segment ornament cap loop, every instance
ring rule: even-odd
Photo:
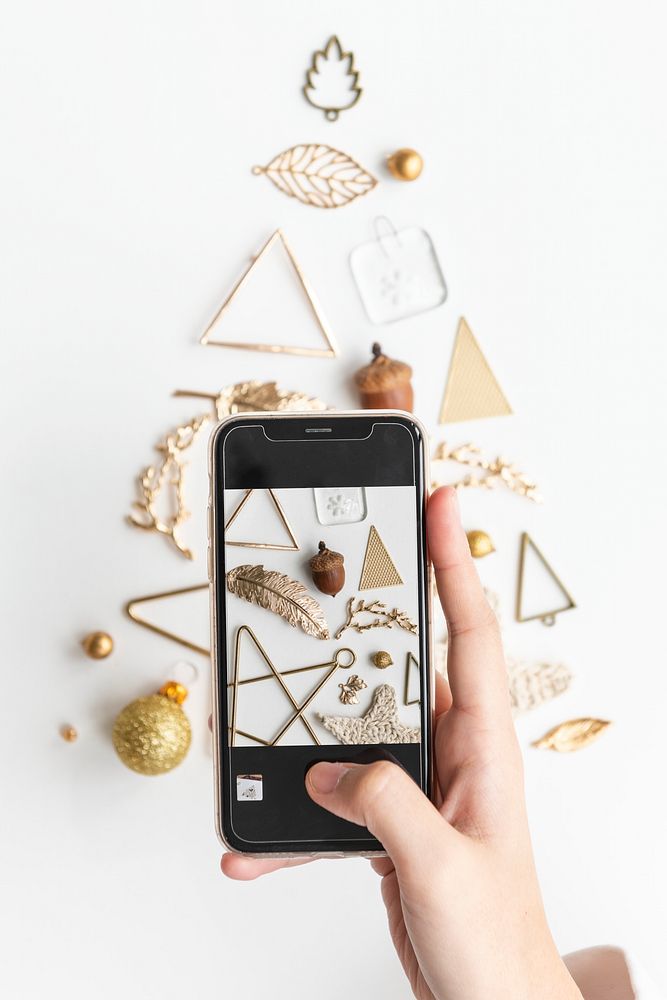
[[[180,705],[185,701],[188,696],[188,690],[186,686],[175,680],[169,680],[160,687],[158,693],[166,697]]]

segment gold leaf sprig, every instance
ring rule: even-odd
[[[180,526],[191,515],[185,506],[184,491],[184,467],[183,453],[192,445],[202,428],[211,419],[207,413],[194,418],[187,423],[179,426],[169,433],[156,445],[156,450],[162,457],[160,464],[147,466],[138,478],[139,490],[141,498],[133,503],[134,511],[127,516],[131,524],[145,530],[153,530],[168,537],[186,558],[193,559],[193,554],[180,537]],[[161,516],[157,508],[159,498],[166,484],[173,488],[174,508],[170,514]]]
[[[340,692],[339,698],[342,703],[347,705],[354,704],[358,704],[358,692],[368,687],[367,683],[357,675],[355,674],[348,677],[347,682],[339,684]]]
[[[581,749],[593,742],[612,723],[608,721],[595,718],[578,718],[561,723],[546,733],[543,737],[532,744],[536,748],[549,749],[559,752],[570,752]]]
[[[250,565],[246,564],[234,568],[227,573],[226,579],[228,591],[238,597],[281,616],[293,627],[300,627],[305,633],[320,639],[329,639],[330,635],[325,615],[321,607],[301,583],[277,571],[265,570],[263,565]]]
[[[354,607],[355,598],[351,597],[348,601],[346,607],[346,620],[336,632],[334,638],[338,640],[347,629],[351,629],[361,633],[377,628],[390,628],[395,625],[415,635],[418,635],[418,626],[410,619],[406,613],[394,608],[389,610],[386,604],[379,601],[366,602],[360,598]],[[357,617],[364,614],[375,616],[372,621],[362,623]]]
[[[447,483],[455,488],[477,487],[491,490],[502,484],[512,491],[537,503],[542,503],[543,499],[535,482],[518,469],[516,465],[507,461],[504,457],[500,456],[492,460],[485,458],[478,446],[470,443],[453,448],[445,442],[441,442],[436,449],[433,458],[434,462],[452,461],[477,470],[452,483]],[[446,483],[435,480],[432,484],[433,489]]]
[[[252,168],[253,175],[265,174],[279,190],[307,205],[329,209],[345,206],[358,197],[365,194],[376,186],[377,180],[348,154],[323,144],[300,144],[283,151],[265,166],[256,166]]]
[[[263,382],[254,380],[234,384],[223,388],[217,393],[209,393],[192,390],[177,390],[172,394],[176,397],[202,398],[210,401],[218,420],[237,413],[255,412],[325,411],[329,408],[322,400],[302,392],[282,389],[276,382]]]

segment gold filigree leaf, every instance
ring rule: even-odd
[[[608,721],[594,718],[579,718],[564,722],[553,728],[540,739],[531,744],[537,748],[554,750],[558,752],[569,752],[583,748],[592,742],[612,723]]]
[[[347,154],[326,145],[308,144],[294,146],[280,153],[267,166],[254,166],[252,172],[257,175],[265,174],[279,190],[291,197],[295,197],[304,204],[322,208],[340,208],[374,188],[378,181],[359,164]]]
[[[326,404],[319,399],[298,391],[291,391],[280,388],[276,382],[247,381],[229,386],[220,391],[216,399],[217,414],[219,419],[236,413],[274,411],[282,412],[291,411],[322,411],[327,409]]]
[[[229,571],[226,576],[228,592],[281,616],[293,627],[300,627],[306,634],[325,640],[330,638],[329,630],[323,610],[301,583],[277,571],[265,570],[263,565],[241,565]]]

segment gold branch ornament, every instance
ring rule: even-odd
[[[301,583],[277,571],[265,570],[263,565],[250,565],[246,564],[234,568],[227,573],[226,578],[228,591],[240,598],[281,616],[293,627],[299,627],[307,634],[319,639],[329,639],[330,635],[325,615],[321,607]]]
[[[256,175],[265,174],[277,188],[289,197],[294,197],[304,204],[327,209],[342,207],[373,189],[378,181],[348,154],[323,144],[301,144],[290,148],[277,155],[265,166],[253,166],[252,173]]]
[[[211,418],[206,414],[195,418],[171,431],[155,448],[162,457],[160,465],[151,465],[144,469],[138,480],[141,499],[133,503],[134,510],[128,517],[130,523],[145,530],[153,530],[168,537],[186,558],[193,559],[193,553],[180,538],[180,526],[190,515],[184,500],[184,467],[183,454],[194,442],[202,428]],[[157,508],[158,500],[166,484],[172,488],[174,505],[172,512],[164,516],[160,515]]]
[[[414,635],[418,635],[418,626],[410,619],[406,613],[395,608],[389,610],[386,604],[376,600],[369,602],[359,599],[355,607],[355,598],[351,597],[348,601],[346,607],[346,620],[335,633],[334,638],[338,640],[347,629],[351,629],[361,634],[376,628],[390,628],[396,626],[405,630]],[[359,620],[361,615],[368,615],[372,616],[370,621]]]
[[[534,748],[549,749],[559,752],[570,752],[584,748],[600,736],[603,731],[612,723],[608,721],[594,718],[579,718],[564,722],[547,732],[543,737],[532,744]]]
[[[433,456],[433,462],[453,462],[469,467],[475,471],[454,482],[447,483],[437,480],[432,483],[432,489],[445,485],[452,485],[455,489],[471,487],[493,490],[500,485],[536,503],[542,503],[543,499],[535,482],[511,463],[501,456],[491,460],[485,457],[477,445],[470,443],[451,448],[446,442],[440,442]]]
[[[314,107],[323,110],[328,121],[337,121],[340,112],[354,106],[361,96],[362,90],[357,84],[359,75],[354,66],[354,53],[344,51],[336,35],[334,35],[329,38],[324,49],[313,52],[311,65],[306,74],[306,82],[303,91],[307,101]]]
[[[200,414],[166,434],[155,449],[161,457],[160,465],[148,465],[138,477],[140,499],[132,504],[133,510],[128,516],[129,523],[138,528],[156,532],[169,538],[177,550],[188,559],[194,559],[194,552],[181,540],[180,527],[189,516],[184,500],[185,468],[184,455],[194,442],[200,432],[210,421],[238,413],[266,411],[322,411],[327,409],[326,404],[319,399],[298,391],[291,391],[280,388],[276,382],[262,382],[254,380],[229,385],[216,393],[182,390],[176,390],[173,395],[179,397],[189,397],[207,400],[212,408],[210,412]],[[172,505],[172,513],[162,518],[158,512],[158,503],[165,492],[170,494],[164,502]]]

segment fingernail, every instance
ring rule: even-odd
[[[348,768],[339,763],[329,762],[319,762],[311,767],[307,774],[308,780],[313,790],[320,794],[329,794],[334,791],[343,775]]]

